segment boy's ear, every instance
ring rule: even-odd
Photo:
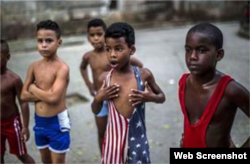
[[[9,60],[11,56],[10,54],[7,54],[6,57],[7,60]]]
[[[220,48],[222,49],[218,49],[217,52],[217,56],[216,57],[217,61],[220,61],[224,56],[224,49]]]
[[[58,42],[60,46],[62,43],[62,39],[59,39]]]
[[[130,48],[130,55],[133,55],[135,53],[136,49],[134,45],[133,44]]]

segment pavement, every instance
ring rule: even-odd
[[[147,133],[149,141],[152,163],[169,164],[169,151],[171,147],[178,147],[183,129],[183,117],[179,106],[178,95],[178,80],[184,72],[188,72],[184,60],[184,51],[185,37],[188,30],[193,24],[174,27],[167,26],[153,29],[136,30],[136,52],[134,56],[142,61],[145,67],[150,69],[154,75],[157,83],[162,89],[166,96],[166,101],[162,104],[146,103],[146,119]],[[100,154],[97,142],[97,132],[93,115],[90,106],[92,98],[89,94],[88,90],[80,74],[79,67],[82,56],[85,52],[93,49],[86,39],[86,35],[77,36],[62,38],[66,41],[72,40],[72,44],[62,45],[58,51],[59,56],[70,66],[70,82],[67,94],[68,96],[67,102],[70,115],[72,121],[71,140],[71,149],[66,156],[67,163],[100,163]],[[217,64],[220,71],[230,75],[249,90],[249,67],[249,53],[249,40],[241,38],[237,35],[239,28],[239,22],[228,22],[224,23],[215,23],[222,31],[224,35],[224,41],[225,57]],[[26,76],[26,72],[29,65],[36,60],[41,58],[37,51],[19,51],[13,51],[8,67],[19,75],[24,82]],[[232,130],[232,138],[237,146],[242,144],[250,134],[250,123],[248,118],[240,111],[238,111]],[[30,103],[31,118],[30,123],[30,128],[31,136],[27,144],[29,154],[33,157],[37,163],[41,163],[39,151],[35,147],[33,131],[34,121],[33,117],[34,111],[34,104]],[[5,159],[6,163],[20,163],[16,157],[6,152]]]

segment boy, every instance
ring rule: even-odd
[[[93,45],[94,50],[90,51],[85,54],[84,55],[81,63],[80,70],[83,78],[89,90],[91,95],[94,96],[97,90],[101,87],[102,83],[98,83],[98,78],[103,72],[108,71],[111,69],[108,59],[107,59],[105,47],[104,38],[106,28],[106,24],[100,19],[97,18],[90,21],[87,26],[88,38],[89,42]],[[104,136],[106,130],[108,111],[106,102],[104,102],[103,105],[102,109],[96,116],[95,114],[95,119],[98,131],[98,139],[100,150],[101,151],[102,144]],[[130,62],[134,65],[141,67],[142,67],[142,63],[135,58],[131,58]],[[92,73],[93,81],[93,83],[90,81],[87,68],[88,65],[90,65]]]
[[[1,129],[1,163],[4,163],[4,155],[6,148],[5,144],[7,139],[9,144],[10,149],[10,153],[16,155],[18,159],[24,163],[35,163],[34,159],[28,154],[25,143],[29,138],[29,108],[28,103],[22,101],[20,98],[21,91],[23,84],[19,76],[7,68],[7,63],[10,58],[9,47],[6,41],[1,39],[1,56],[0,60],[1,68],[1,98],[1,109],[0,107],[1,115],[1,123],[0,121]],[[19,112],[18,107],[16,103],[16,97],[17,97],[20,105],[22,116],[22,123],[21,121]]]
[[[57,23],[50,20],[42,21],[37,25],[37,47],[39,52],[42,56],[42,59],[31,64],[28,70],[27,77],[22,92],[21,98],[25,101],[35,102],[35,124],[34,128],[35,136],[35,140],[37,147],[40,151],[41,157],[43,163],[65,163],[66,152],[69,151],[70,139],[69,131],[70,129],[70,122],[65,101],[66,92],[69,81],[69,67],[58,57],[57,52],[58,47],[61,45],[62,41],[60,37],[61,34],[60,29]]]
[[[221,72],[216,69],[216,64],[224,57],[223,42],[223,35],[219,28],[209,23],[201,23],[191,28],[187,33],[185,49],[186,53],[186,64],[190,72],[189,74],[184,74],[179,82],[179,98],[181,107],[184,117],[184,133],[181,147],[230,147],[232,143],[230,135],[231,130],[236,112],[238,107],[249,117],[249,91],[245,89],[242,85],[235,81],[230,77]],[[249,137],[242,146],[243,147],[249,147]]]
[[[103,101],[106,100],[108,104],[109,114],[109,118],[105,135],[105,138],[102,149],[102,163],[150,163],[149,147],[146,134],[145,119],[145,107],[144,102],[150,102],[163,103],[165,100],[165,95],[156,83],[153,74],[146,68],[139,68],[131,65],[130,61],[130,57],[135,51],[135,39],[134,30],[128,23],[113,23],[106,31],[105,37],[106,49],[109,62],[112,68],[110,72],[105,72],[100,76],[99,81],[103,83],[100,89],[97,93],[92,103],[92,109],[94,113],[98,113],[100,111]]]

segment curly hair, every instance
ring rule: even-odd
[[[126,23],[120,22],[116,23],[114,23],[109,26],[106,31],[105,35],[105,39],[108,38],[116,38],[125,37],[125,40],[128,45],[128,47],[130,47],[135,44],[135,37],[134,30],[132,26]]]
[[[53,21],[49,20],[45,20],[40,22],[37,24],[37,31],[41,30],[39,29],[44,29],[56,31],[55,32],[58,39],[61,37],[61,31],[57,23]]]

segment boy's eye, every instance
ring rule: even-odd
[[[110,50],[107,46],[106,48],[106,51],[109,52],[110,52]]]
[[[97,33],[97,37],[98,35],[99,37],[103,35],[102,33]]]
[[[42,43],[43,42],[42,39],[38,39],[37,41],[38,43]]]
[[[203,54],[208,50],[204,49],[199,49],[196,51],[200,54]]]
[[[192,52],[191,51],[190,49],[186,48],[185,47],[185,52],[188,53]]]
[[[50,43],[54,40],[50,39],[47,39],[45,41],[48,43]]]
[[[114,50],[121,52],[122,52],[123,48],[119,47],[118,47]]]

